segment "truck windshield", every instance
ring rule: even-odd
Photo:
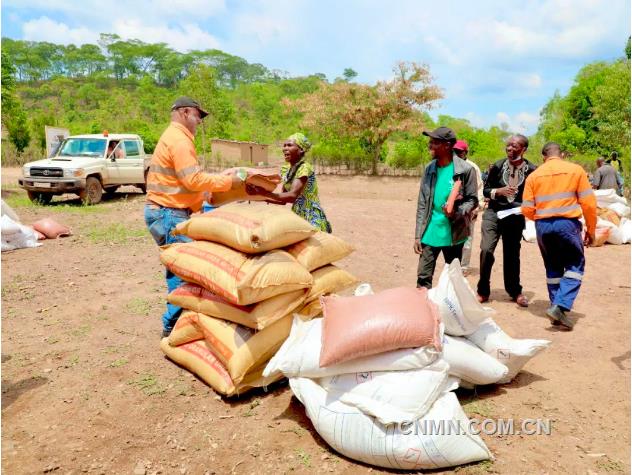
[[[57,156],[80,156],[103,157],[106,149],[106,139],[80,138],[68,138],[63,143]]]

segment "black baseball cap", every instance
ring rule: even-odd
[[[457,138],[453,130],[447,127],[440,127],[432,131],[423,131],[422,134],[431,138],[444,141],[452,142],[456,142]]]
[[[172,112],[173,111],[180,108],[189,107],[196,108],[200,112],[200,116],[203,120],[209,113],[203,110],[198,102],[186,96],[180,96],[174,103],[171,108]]]

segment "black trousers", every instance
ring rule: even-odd
[[[425,287],[429,289],[432,287],[432,280],[436,265],[436,261],[440,253],[443,253],[445,262],[449,264],[451,262],[455,259],[461,260],[464,243],[458,244],[458,245],[443,247],[435,247],[426,245],[422,245],[422,252],[419,258],[419,261],[417,275],[417,287]]]
[[[490,296],[490,282],[491,272],[495,261],[494,252],[498,242],[502,237],[503,245],[503,273],[505,290],[512,298],[522,293],[522,287],[520,283],[520,256],[522,233],[525,226],[525,218],[521,215],[512,215],[500,220],[494,210],[486,209],[483,215],[481,227],[480,275],[477,290],[479,295],[486,297]]]

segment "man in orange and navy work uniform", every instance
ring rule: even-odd
[[[197,102],[187,97],[181,97],[176,100],[171,109],[171,123],[161,136],[153,154],[147,180],[147,203],[145,209],[145,222],[153,238],[159,246],[172,243],[191,241],[185,236],[174,236],[170,234],[177,224],[188,219],[192,212],[200,211],[204,198],[204,192],[216,192],[227,191],[241,183],[241,179],[234,175],[215,175],[203,172],[199,164],[194,145],[194,137],[197,127],[208,114]],[[181,308],[168,303],[166,311],[163,315],[163,337],[168,336],[180,315]],[[167,269],[166,276],[168,293],[183,284],[181,279]]]
[[[596,208],[596,198],[584,171],[579,165],[567,162],[561,158],[561,149],[557,143],[549,142],[542,149],[544,163],[528,177],[525,186],[521,210],[525,217],[535,220],[537,240],[545,265],[549,297],[551,305],[546,312],[553,325],[561,325],[561,329],[572,330],[574,324],[565,313],[570,310],[578,294],[584,273],[585,260],[583,244],[589,245],[594,240],[597,219]],[[582,243],[582,225],[579,219],[583,214],[588,231]]]

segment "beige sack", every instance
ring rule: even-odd
[[[261,330],[298,308],[304,301],[307,295],[307,290],[299,290],[279,295],[255,304],[244,306],[234,304],[196,284],[187,283],[170,293],[167,298],[170,303],[186,309],[233,322],[254,329]]]
[[[214,206],[218,207],[236,201],[262,201],[267,198],[259,195],[248,195],[246,191],[246,184],[252,184],[263,188],[269,191],[274,191],[279,183],[281,182],[281,178],[277,171],[269,171],[253,168],[245,168],[249,175],[246,179],[246,181],[241,183],[238,187],[225,192],[213,192],[211,196],[210,203]]]
[[[256,387],[264,387],[280,379],[279,375],[272,376],[266,378],[262,376],[263,366],[255,370],[239,384],[235,385],[227,371],[211,350],[207,342],[201,340],[174,347],[168,344],[168,339],[164,338],[160,344],[162,350],[167,357],[199,377],[217,392],[229,396],[241,394]]]
[[[307,239],[294,244],[286,249],[302,265],[307,268],[310,272],[314,270],[341,259],[349,255],[355,248],[338,237],[322,231],[315,234]]]
[[[191,312],[187,312],[181,316],[168,339],[170,346],[181,346],[189,338],[202,335],[211,350],[227,369],[232,380],[235,384],[243,382],[244,378],[267,363],[289,335],[292,323],[292,316],[290,315],[279,320],[263,330],[257,332],[249,328],[202,314]]]
[[[306,221],[297,215],[288,207],[264,203],[244,202],[230,204],[204,214],[193,216],[188,220],[177,225],[174,234],[183,234],[195,240],[201,240],[217,242],[246,253],[259,253],[288,246],[311,236],[317,231]]]
[[[304,306],[297,312],[304,320],[312,318],[322,313],[320,298],[321,296],[339,292],[357,283],[357,279],[348,272],[333,265],[328,265],[312,272],[314,282],[305,300]]]
[[[213,242],[197,241],[198,242],[180,243],[163,246],[160,255],[161,262],[170,270],[184,280],[197,284],[235,304],[246,305],[265,300],[277,295],[311,287],[313,280],[309,272],[285,251],[276,250],[255,256],[250,256]]]

